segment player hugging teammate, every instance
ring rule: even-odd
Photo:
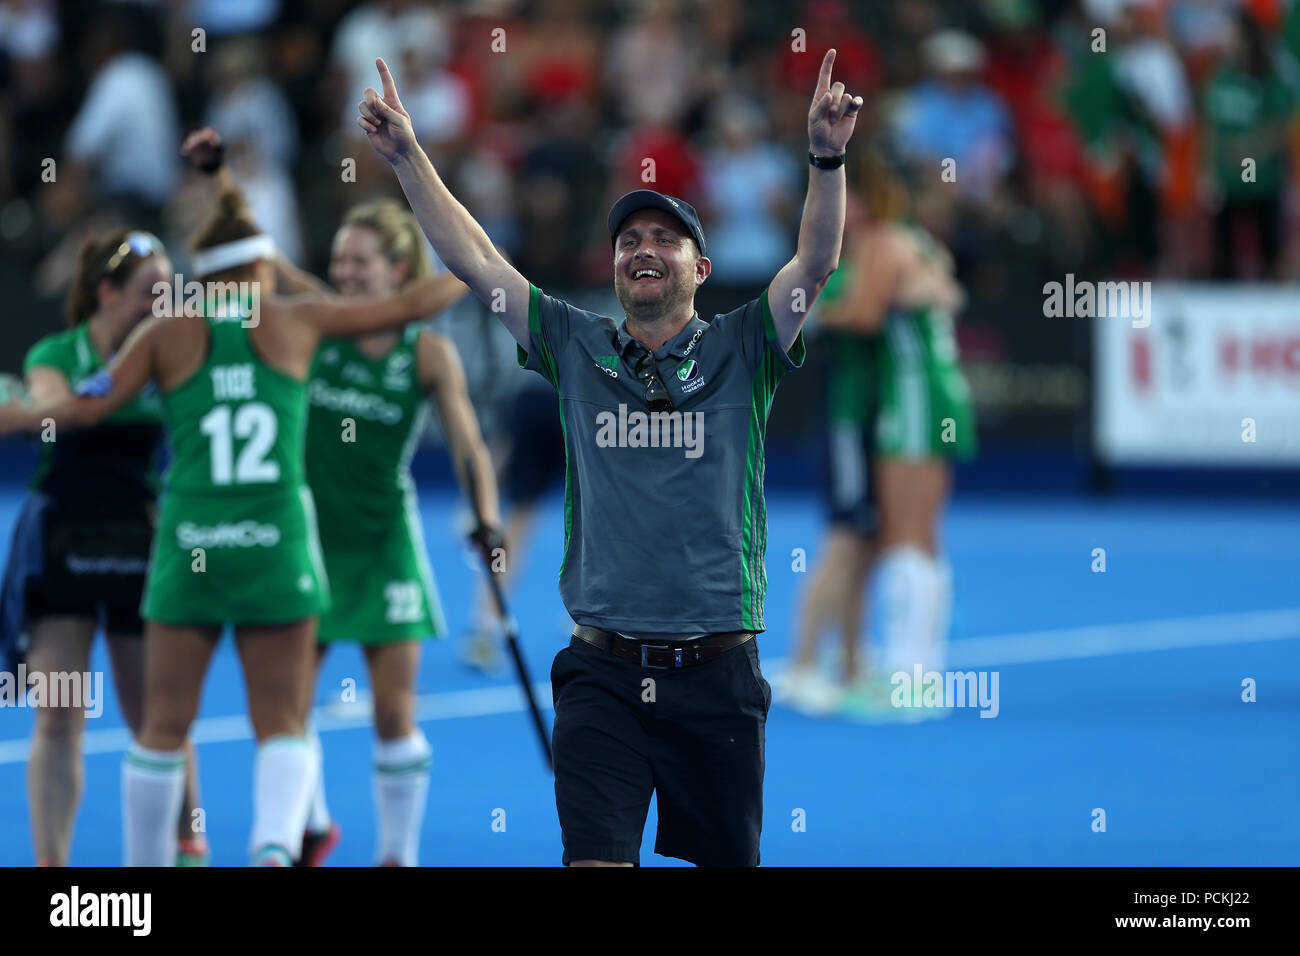
[[[892,709],[890,676],[897,672],[943,670],[952,604],[952,577],[941,546],[940,522],[951,484],[952,463],[973,457],[976,445],[973,408],[955,343],[954,316],[965,302],[947,249],[910,221],[910,194],[904,177],[878,154],[867,153],[853,176],[857,212],[846,229],[846,254],[818,304],[830,354],[830,477],[831,527],[827,547],[805,595],[795,660],[778,699],[796,709],[816,716],[834,712],[864,720],[944,716],[949,710]],[[867,576],[876,564],[882,606],[880,655],[868,669],[859,669],[856,651],[863,620]],[[841,630],[844,667],[834,680],[822,676],[813,663],[823,625],[833,620]]]
[[[91,644],[98,628],[104,632],[123,719],[133,734],[141,729],[144,662],[140,605],[153,530],[158,489],[157,458],[164,437],[158,394],[148,390],[96,426],[74,433],[44,432],[39,464],[13,531],[0,614],[0,669],[13,673],[24,656],[28,674],[49,674],[88,673]],[[24,361],[25,389],[30,408],[40,418],[99,372],[152,309],[154,283],[171,280],[171,264],[163,245],[149,232],[120,230],[85,241],[66,305],[67,330],[42,337],[28,352]],[[38,865],[67,865],[73,824],[82,789],[81,746],[84,708],[70,701],[47,701],[37,708],[28,767],[28,796]],[[198,804],[193,746],[187,745],[187,785],[178,817],[178,865],[201,865],[208,857],[203,837],[189,830],[189,810]]]
[[[307,392],[305,476],[315,501],[323,561],[335,597],[319,621],[316,671],[329,644],[356,641],[362,645],[370,674],[377,738],[373,775],[377,830],[376,863],[415,866],[432,757],[430,745],[415,723],[415,688],[420,660],[420,641],[446,632],[423,537],[409,465],[425,424],[430,396],[437,402],[458,478],[466,488],[473,473],[484,521],[470,539],[489,554],[501,545],[493,474],[454,344],[417,323],[321,342],[313,358]],[[329,274],[335,291],[346,296],[388,297],[417,283],[432,283],[446,290],[439,310],[459,298],[467,288],[448,274],[429,280],[432,269],[422,232],[411,213],[393,200],[378,200],[351,209],[334,237]],[[341,828],[329,815],[322,773],[313,787],[310,811],[296,866],[319,866],[341,837]],[[227,194],[239,189],[222,159],[221,138],[207,127],[189,136],[182,152],[207,178],[212,191]],[[313,276],[278,259],[278,279],[294,290],[325,292],[329,289]],[[309,728],[308,739],[318,765],[323,758],[319,736]]]
[[[248,692],[250,716],[257,741],[252,854],[262,865],[288,865],[298,853],[319,765],[304,733],[314,667],[317,618],[330,601],[303,463],[308,371],[321,338],[395,328],[445,307],[460,291],[458,282],[442,277],[421,280],[384,299],[323,296],[276,297],[275,251],[236,195],[227,192],[196,240],[194,278],[210,283],[248,283],[257,300],[223,304],[210,299],[202,314],[150,319],[131,333],[117,357],[84,392],[46,410],[0,407],[0,430],[37,430],[50,417],[62,432],[97,424],[135,399],[151,381],[157,384],[172,457],[149,566],[144,602],[146,677],[142,726],[123,764],[124,846],[128,865],[172,864],[184,786],[184,741],[194,718],[207,665],[225,624],[233,625]]]

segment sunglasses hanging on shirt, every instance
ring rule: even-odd
[[[644,397],[652,412],[672,411],[675,407],[667,387],[659,375],[655,366],[653,353],[647,349],[638,361],[635,370],[636,377],[645,385]]]

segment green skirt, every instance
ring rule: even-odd
[[[337,513],[322,511],[321,540],[327,574],[334,585],[333,604],[319,622],[319,642],[356,642],[367,645],[445,636],[446,628],[426,550],[420,520],[413,497],[407,496],[389,519],[361,518],[352,507]]]
[[[146,620],[173,625],[271,625],[288,623],[321,614],[330,606],[329,583],[321,556],[313,499],[308,489],[303,486],[268,493],[212,496],[165,493],[153,546],[141,614]]]
[[[977,440],[973,404],[967,381],[957,361],[949,356],[937,355],[930,339],[917,333],[915,322],[892,322],[881,339],[875,366],[879,402],[876,425],[876,452],[883,458],[968,460],[976,454]]]

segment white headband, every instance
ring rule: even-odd
[[[271,236],[260,234],[198,251],[194,254],[192,264],[194,273],[199,276],[203,276],[253,262],[259,259],[272,259],[276,254],[276,249]]]

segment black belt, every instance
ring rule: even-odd
[[[574,628],[573,637],[620,658],[637,662],[643,667],[655,669],[672,669],[690,666],[714,660],[724,652],[754,638],[754,632],[743,631],[714,633],[677,641],[657,643],[626,637],[620,634],[589,626],[579,625]]]

